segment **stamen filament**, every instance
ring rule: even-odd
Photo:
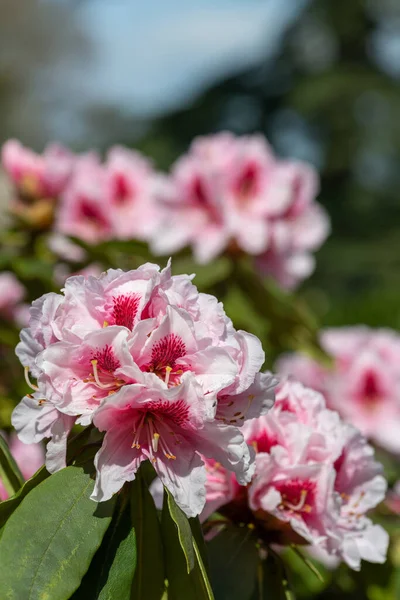
[[[99,375],[97,367],[97,360],[94,359],[90,361],[93,367],[93,375],[96,385],[102,389],[107,389],[114,388],[116,384],[114,383],[110,383],[106,384],[101,382],[99,378]]]
[[[170,366],[166,366],[165,369],[166,372],[165,377],[165,382],[167,386],[169,384],[169,380],[172,369]]]
[[[144,420],[145,418],[145,413],[143,413],[143,414],[140,421],[138,427],[136,428],[136,432],[134,429],[134,440],[133,440],[131,448],[135,448],[139,450],[141,446],[140,446],[139,442],[141,429],[142,429]]]
[[[303,508],[307,497],[307,490],[302,490],[300,496],[300,498],[297,504],[293,504],[285,500],[283,502],[284,505],[290,509],[295,511],[304,509]]]
[[[24,374],[25,380],[29,387],[34,390],[37,391],[39,389],[37,385],[32,384],[29,378],[29,366],[25,366],[24,369]]]

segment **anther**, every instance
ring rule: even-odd
[[[166,366],[165,369],[166,373],[165,377],[165,381],[166,385],[168,385],[170,376],[172,369],[170,366]]]
[[[160,436],[160,434],[156,432],[154,432],[152,439],[152,447],[154,452],[156,453],[158,449],[158,444]]]

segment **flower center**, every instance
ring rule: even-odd
[[[114,354],[111,346],[107,345],[105,347],[94,352],[90,361],[92,367],[92,371],[86,379],[84,379],[84,382],[93,384],[102,390],[109,390],[109,394],[113,393],[126,383],[125,381],[117,378],[114,373],[121,366],[119,361]]]
[[[138,311],[141,298],[140,294],[127,294],[113,297],[112,301],[113,305],[111,311],[110,324],[127,327],[127,328],[132,330]]]
[[[124,174],[117,172],[112,178],[112,183],[111,181],[112,189],[112,196],[116,204],[122,205],[130,198],[133,196],[133,191]]]
[[[371,407],[376,404],[380,400],[381,396],[381,391],[380,391],[377,379],[374,373],[368,372],[365,376],[362,387],[361,398],[366,405]]]
[[[171,425],[175,427],[187,427],[189,416],[189,411],[188,407],[184,401],[170,402],[162,399],[148,402],[147,411],[141,411],[135,423],[133,434],[133,441],[131,447],[140,450],[144,448],[149,457],[153,463],[156,459],[156,455],[162,453],[168,460],[176,460],[176,455],[170,448],[181,443],[172,429]]]
[[[142,370],[155,373],[157,376],[165,381],[167,385],[177,385],[180,381],[180,376],[189,368],[185,365],[177,364],[177,361],[186,354],[186,347],[182,339],[178,336],[174,334],[169,334],[154,344],[151,353],[151,359],[150,363],[144,366]]]
[[[99,228],[107,228],[108,224],[98,207],[92,202],[87,198],[83,197],[80,199],[79,208],[80,214],[83,219],[89,222],[93,225]]]
[[[258,180],[259,170],[256,164],[252,163],[248,163],[245,167],[235,183],[235,190],[237,194],[241,200],[246,200],[253,196],[257,193],[258,189]]]
[[[275,482],[274,487],[280,492],[282,500],[278,508],[281,510],[287,510],[295,512],[310,513],[314,504],[315,488],[315,483],[309,480],[303,481],[296,479],[289,481]]]

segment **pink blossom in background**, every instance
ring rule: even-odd
[[[47,239],[47,244],[51,251],[60,258],[69,262],[83,262],[86,258],[87,254],[83,248],[74,243],[67,237],[59,233],[52,233]]]
[[[151,162],[139,153],[116,145],[108,153],[104,167],[105,171],[105,188],[106,200],[111,214],[114,236],[118,239],[132,239],[147,240],[149,236],[155,229],[158,219],[158,212],[155,205],[154,196],[155,176]]]
[[[17,279],[13,273],[5,271],[5,272],[0,273],[0,318],[14,321],[21,326],[26,324],[26,305],[22,304],[22,300],[25,295],[25,290],[22,284]]]
[[[1,159],[5,170],[21,194],[37,199],[41,198],[56,199],[65,187],[72,170],[74,162],[74,155],[60,145],[56,144],[49,145],[41,155],[25,147],[18,140],[9,140],[3,145]]]
[[[240,486],[220,463],[207,460],[207,503],[202,515],[203,520],[216,510],[236,521],[254,522],[265,528],[268,539],[278,544],[303,543],[329,556],[344,561],[352,568],[358,570],[362,560],[381,563],[385,561],[389,537],[382,527],[373,524],[366,513],[384,499],[386,487],[382,466],[374,460],[374,451],[356,429],[342,422],[337,413],[327,409],[322,395],[293,380],[279,384],[274,407],[266,415],[247,421],[244,427],[245,440],[256,450],[256,468],[254,477],[247,487]]]
[[[44,450],[41,444],[25,444],[18,439],[17,435],[12,434],[7,441],[11,452],[25,480],[30,478],[44,463]],[[7,500],[8,495],[0,479],[0,500]]]
[[[400,335],[393,331],[384,329],[372,329],[365,326],[358,326],[334,329],[329,329],[322,332],[320,337],[321,345],[334,360],[331,368],[324,367],[312,358],[299,354],[288,355],[278,360],[277,370],[284,375],[292,375],[304,383],[317,389],[323,393],[329,407],[338,411],[345,420],[353,424],[366,436],[384,448],[396,454],[400,454]]]
[[[112,239],[133,239],[146,240],[157,225],[158,213],[154,204],[154,187],[155,176],[150,162],[138,153],[121,147],[115,147],[110,150],[104,163],[94,154],[85,155],[76,159],[73,175],[62,196],[55,228],[57,232],[79,238],[88,243],[93,244]]]
[[[258,135],[237,137],[228,132],[196,139],[192,144],[188,153],[180,158],[173,166],[170,174],[158,188],[157,197],[162,217],[160,227],[155,231],[151,244],[154,251],[159,254],[168,254],[176,251],[187,245],[191,245],[196,259],[199,263],[207,263],[227,249],[239,249],[256,257],[256,264],[263,273],[272,276],[285,287],[291,287],[310,274],[314,266],[312,252],[320,246],[327,236],[329,229],[329,220],[324,210],[315,201],[319,186],[317,174],[311,166],[300,162],[278,160],[264,138]]]
[[[56,284],[60,286],[64,284],[69,277],[72,276],[82,275],[86,277],[90,276],[99,277],[104,269],[100,265],[96,263],[92,263],[83,268],[76,272],[72,273],[69,265],[65,263],[58,263],[54,268],[53,278]],[[27,326],[29,323],[29,318],[26,324]]]
[[[76,159],[73,175],[67,187],[61,197],[55,225],[55,232],[76,237],[90,244],[98,243],[112,238],[112,226],[110,206],[107,206],[105,190],[106,180],[104,170],[99,158],[94,154],[89,154]]]
[[[132,481],[142,460],[151,460],[159,476],[186,514],[194,516],[202,510],[205,499],[205,468],[201,455],[214,459],[233,472],[241,483],[249,481],[254,470],[253,453],[244,440],[241,429],[245,420],[264,413],[273,405],[275,380],[271,375],[259,373],[265,357],[259,339],[243,331],[236,331],[216,298],[198,292],[189,275],[172,276],[169,264],[162,272],[157,265],[148,263],[134,271],[109,270],[98,277],[78,275],[67,279],[62,294],[46,294],[32,304],[29,327],[21,331],[21,341],[16,351],[25,369],[25,376],[35,393],[26,395],[13,412],[12,422],[21,440],[28,443],[51,437],[47,447],[46,466],[51,473],[65,466],[66,439],[74,422],[84,425],[92,423],[100,430],[106,432],[103,444],[96,457],[97,478],[93,498],[99,501],[107,499],[120,490],[125,481]],[[29,374],[37,380],[37,384],[30,383]]]

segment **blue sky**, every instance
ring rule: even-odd
[[[62,74],[65,87],[83,104],[100,103],[116,105],[144,116],[152,116],[174,108],[225,74],[233,73],[243,67],[256,63],[259,58],[275,51],[283,33],[308,0],[148,0],[140,2],[132,0],[86,0],[75,5],[77,23],[90,40],[93,47],[91,61],[72,65]]]

